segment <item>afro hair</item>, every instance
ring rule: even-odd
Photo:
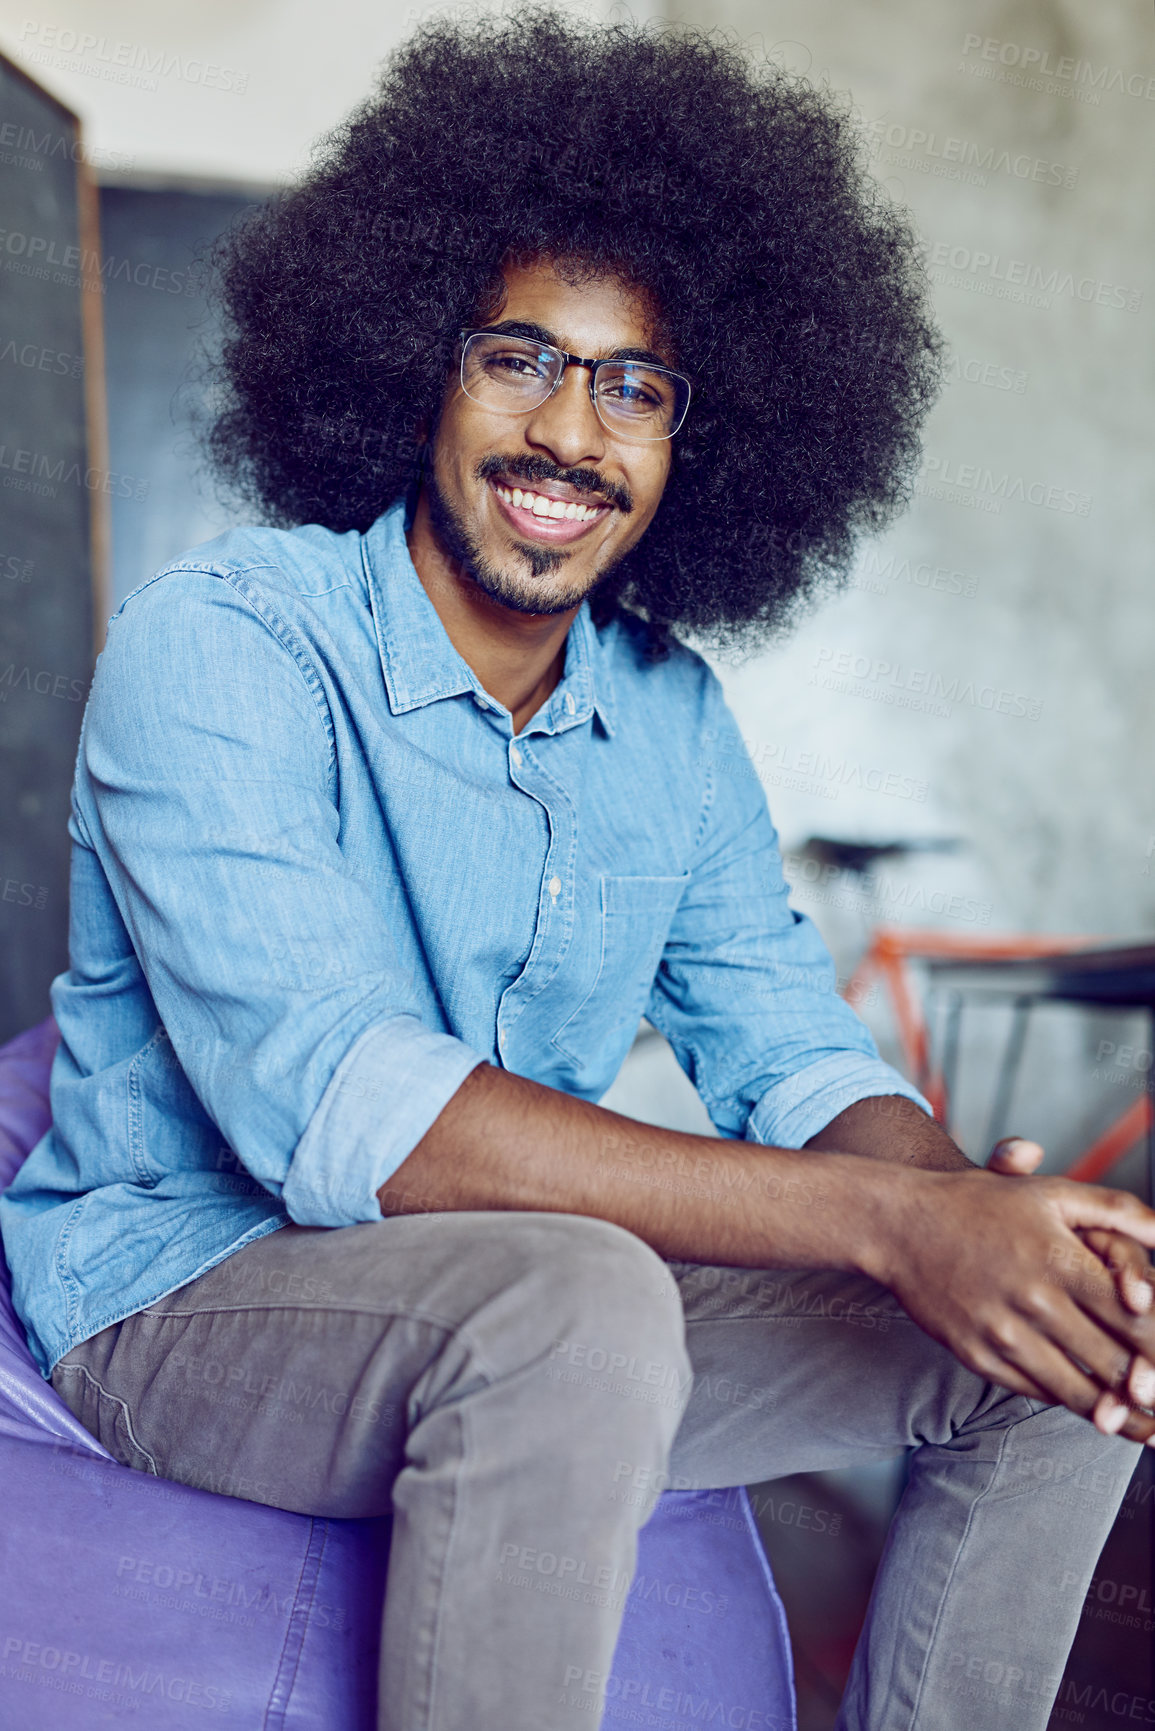
[[[661,503],[645,535],[590,597],[599,625],[620,609],[648,621],[653,655],[679,630],[724,648],[747,648],[784,627],[808,597],[846,577],[861,535],[880,531],[907,502],[920,451],[919,430],[941,380],[942,354],[911,225],[871,178],[849,106],[721,36],[678,27],[590,23],[536,4],[507,13],[428,21],[386,62],[374,94],[317,146],[308,173],[227,230],[210,257],[221,320],[217,408],[206,433],[207,455],[228,489],[279,527],[310,523],[363,532],[420,474],[419,424],[435,425],[460,331],[495,301],[503,258],[554,257],[626,278],[650,293],[672,352],[695,389]]]

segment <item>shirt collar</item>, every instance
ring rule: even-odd
[[[405,500],[400,499],[387,509],[362,537],[362,555],[389,706],[394,715],[452,696],[472,692],[494,704],[453,644],[412,563],[405,537]],[[576,725],[596,712],[608,734],[614,733],[614,703],[609,651],[592,622],[588,601],[583,601],[567,632],[564,674],[533,726],[552,733]]]

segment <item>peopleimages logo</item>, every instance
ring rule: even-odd
[[[884,595],[891,593],[894,586],[901,582],[936,593],[959,595],[970,598],[978,593],[979,581],[978,576],[943,566],[931,566],[928,561],[915,563],[894,553],[884,556],[876,548],[868,547],[850,582],[850,587]]]
[[[126,1661],[10,1635],[5,1639],[0,1660],[0,1676],[16,1682],[47,1685],[65,1693],[127,1705],[135,1712],[145,1694],[209,1712],[229,1713],[231,1693],[216,1683],[204,1683],[185,1674],[163,1671],[143,1660]]]
[[[951,352],[947,360],[944,382],[948,384],[966,383],[986,388],[1012,392],[1021,395],[1025,393],[1028,381],[1028,375],[1025,369],[1015,368],[975,356],[963,357]]]
[[[928,914],[972,924],[989,925],[993,903],[960,893],[930,889],[915,880],[896,878],[879,869],[859,876],[829,863],[824,865],[808,857],[785,854],[782,863],[793,893],[805,899],[807,908],[817,905],[854,912],[874,921],[883,913],[888,921],[895,921],[899,909],[921,916]]]
[[[997,77],[996,67],[1017,71],[1029,88],[1043,88],[1050,79],[1060,86],[1082,91],[1094,102],[1103,91],[1143,100],[1155,100],[1155,75],[1124,71],[1105,64],[1099,67],[1081,57],[1062,56],[1055,58],[1049,50],[969,33],[964,38],[962,51],[965,61],[975,56],[966,70],[978,73],[987,62],[991,69],[985,76]]]
[[[2,268],[10,272],[103,293],[107,282],[115,280],[174,294],[195,295],[197,287],[193,272],[107,255],[73,245],[58,247],[56,238],[0,229],[0,252],[4,255]]]
[[[74,163],[85,162],[91,167],[122,171],[128,171],[135,167],[136,159],[131,155],[80,142],[75,136],[50,130],[38,131],[32,126],[7,121],[0,124],[0,164],[42,170],[46,159],[55,157],[67,159]]]
[[[1043,705],[1041,699],[930,669],[906,668],[900,664],[847,649],[823,647],[818,650],[808,684],[945,717],[951,715],[954,703],[1007,716],[1039,719]]]
[[[740,745],[726,737],[721,739],[713,730],[705,730],[700,737],[704,749],[699,764],[722,773],[748,773],[751,767],[764,784],[833,799],[846,787],[925,803],[928,793],[928,781],[842,755],[827,755],[819,750],[803,749],[786,742],[775,743],[743,738]]]
[[[916,480],[916,491],[927,496],[951,499],[960,503],[982,503],[982,508],[998,513],[1004,501],[1017,502],[1085,517],[1092,513],[1093,496],[1078,490],[1004,471],[997,472],[979,463],[959,463],[950,458],[927,454]]]
[[[65,674],[42,669],[35,672],[27,665],[17,670],[15,662],[9,662],[6,666],[0,667],[0,702],[6,702],[10,691],[22,688],[43,695],[78,702],[85,698],[84,682],[78,678],[70,678]]]
[[[45,497],[55,497],[59,484],[82,486],[87,490],[142,501],[147,497],[150,485],[148,480],[91,466],[81,469],[79,463],[45,453],[0,444],[0,486]]]
[[[83,357],[56,350],[46,346],[13,338],[0,341],[0,363],[9,363],[31,370],[46,371],[56,375],[67,376],[77,379],[82,376],[84,365]]]
[[[1029,305],[1049,307],[1053,299],[1061,296],[1106,308],[1138,313],[1142,298],[1142,290],[1087,276],[1078,278],[1070,271],[1055,267],[1048,268],[979,248],[922,238],[919,243],[920,257],[935,286],[959,287]]]
[[[951,135],[941,135],[932,130],[882,119],[872,121],[865,127],[872,153],[889,165],[910,168],[948,178],[965,178],[969,184],[987,185],[987,173],[1005,174],[1011,177],[1071,189],[1077,183],[1078,169],[1068,164]]]
[[[248,73],[165,49],[121,40],[115,42],[104,36],[28,19],[24,21],[20,41],[28,58],[37,63],[59,67],[156,92],[159,79],[171,77],[208,89],[241,94],[247,88]]]

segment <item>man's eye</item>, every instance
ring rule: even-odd
[[[649,386],[643,385],[634,380],[620,380],[605,385],[601,394],[612,398],[623,405],[632,409],[660,409],[663,405],[663,400],[659,393]]]
[[[516,378],[543,378],[547,370],[545,362],[537,361],[522,353],[506,353],[490,357],[487,364],[490,369]]]

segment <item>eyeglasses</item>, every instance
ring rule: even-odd
[[[495,412],[521,414],[540,406],[557,390],[569,365],[590,368],[590,395],[600,420],[614,435],[644,441],[670,439],[685,421],[691,394],[691,382],[680,374],[655,365],[628,360],[584,358],[539,341],[488,330],[461,331],[461,387],[472,400]]]

